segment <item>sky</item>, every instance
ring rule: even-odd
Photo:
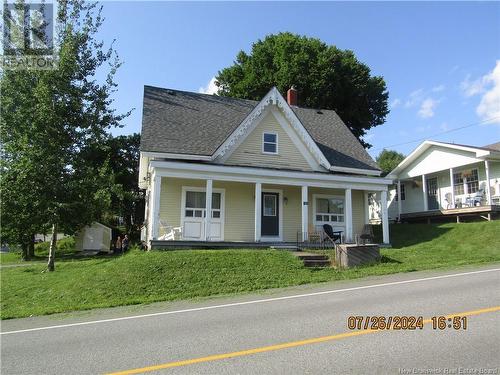
[[[373,75],[383,76],[388,87],[390,112],[385,123],[370,130],[364,139],[374,146],[368,152],[374,157],[384,148],[396,150],[407,155],[424,139],[482,146],[500,141],[500,2],[224,2],[106,1],[102,2],[105,21],[97,36],[108,43],[116,39],[114,46],[124,63],[115,77],[119,87],[114,104],[119,113],[135,108],[132,115],[123,121],[123,128],[114,130],[114,134],[128,134],[141,131],[143,85],[148,85],[197,92],[211,92],[217,71],[233,64],[239,50],[250,52],[253,43],[269,34],[287,31],[320,39],[325,43],[353,51],[359,60],[369,66]]]

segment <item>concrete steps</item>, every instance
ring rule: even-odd
[[[293,252],[293,254],[301,260],[303,261],[305,267],[316,268],[321,268],[330,267],[331,263],[329,257],[325,255],[308,253],[300,252]]]

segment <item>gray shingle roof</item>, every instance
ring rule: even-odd
[[[495,143],[483,146],[483,148],[490,149],[488,150],[500,151],[500,142],[497,142]]]
[[[257,101],[239,99],[145,86],[144,90],[143,117],[141,137],[141,151],[202,155],[212,155],[225,140],[239,125],[258,103]],[[334,111],[330,110],[318,110],[293,107],[294,112],[329,161],[334,166],[378,170],[379,168],[360,143]]]

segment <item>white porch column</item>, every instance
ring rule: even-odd
[[[401,219],[402,207],[401,190],[401,183],[399,179],[397,181],[397,189],[398,203],[397,201],[398,207],[398,221],[402,220]]]
[[[486,159],[484,163],[485,163],[486,181],[486,189],[485,193],[486,193],[487,204],[490,205],[492,204],[491,194],[490,179],[489,167],[489,163]]]
[[[389,244],[389,228],[388,217],[387,196],[387,192],[388,191],[384,190],[381,193],[381,207],[382,221],[383,243],[385,244]]]
[[[160,207],[161,182],[161,177],[157,176],[154,171],[152,175],[151,194],[151,205],[150,209],[151,215],[150,214],[151,226],[150,225],[151,230],[150,239],[155,240],[158,238],[159,234]]]
[[[370,219],[369,216],[369,192],[365,191],[364,192],[364,208],[365,220],[365,224],[369,224]]]
[[[450,208],[455,208],[455,200],[454,183],[453,172],[453,168],[450,168],[449,172],[450,174],[450,179],[451,193],[451,197]]]
[[[352,210],[352,190],[350,189],[345,189],[345,203],[344,207],[345,211],[345,242],[352,242],[353,238],[353,233]]]
[[[211,179],[207,179],[206,182],[206,197],[205,210],[206,214],[205,217],[204,240],[209,242],[210,238],[210,227],[212,208],[212,190],[213,182]]]
[[[424,207],[424,211],[428,211],[428,202],[427,189],[426,178],[424,173],[422,176],[422,185],[423,195]]]
[[[301,190],[302,196],[302,201],[301,199],[302,205],[302,241],[306,241],[308,238],[308,209],[309,205],[308,198],[308,186],[302,186]]]
[[[262,192],[262,188],[261,183],[255,183],[255,237],[255,242],[260,242],[261,238],[261,211],[262,207],[261,204]]]

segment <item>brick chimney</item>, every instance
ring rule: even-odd
[[[298,97],[298,93],[295,87],[295,86],[292,85],[290,89],[287,92],[287,101],[290,106],[297,106]]]

